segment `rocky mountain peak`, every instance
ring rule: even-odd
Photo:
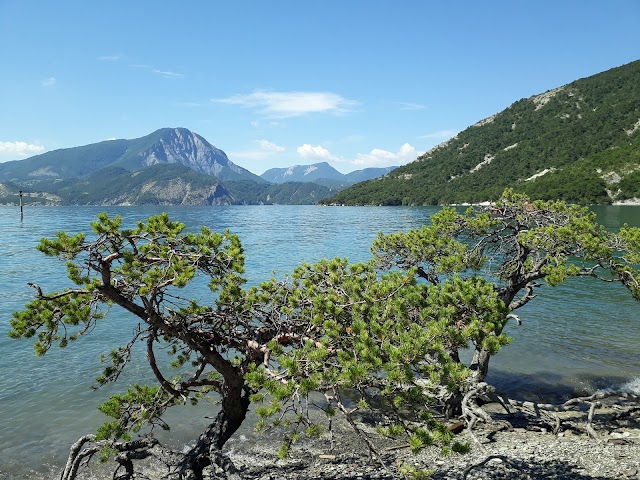
[[[145,167],[160,163],[180,163],[198,172],[209,175],[218,176],[225,167],[230,167],[230,161],[222,150],[215,148],[202,137],[184,128],[161,129],[159,139],[153,146],[139,153],[142,158],[142,162]]]

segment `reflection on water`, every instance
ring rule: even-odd
[[[71,232],[85,231],[100,211],[122,215],[124,226],[130,226],[166,209],[173,220],[183,221],[192,231],[203,225],[217,231],[228,229],[240,236],[246,252],[246,274],[249,284],[255,284],[275,274],[280,277],[302,262],[312,262],[329,257],[346,257],[353,261],[365,261],[370,257],[369,246],[378,231],[391,232],[421,226],[436,211],[435,207],[396,208],[372,207],[319,207],[258,206],[254,207],[45,207],[26,209],[23,223],[13,208],[0,208],[0,342],[0,478],[42,478],[49,469],[64,463],[70,444],[83,434],[93,431],[104,419],[95,407],[115,391],[112,387],[93,391],[91,385],[100,372],[97,356],[127,341],[135,324],[130,317],[116,310],[90,335],[62,351],[54,349],[43,359],[35,358],[30,342],[9,340],[6,334],[11,313],[33,298],[33,291],[25,283],[35,280],[47,290],[65,287],[64,266],[56,259],[44,257],[34,249],[40,238],[53,236],[59,229]],[[539,298],[520,311],[523,326],[509,325],[508,332],[514,341],[492,360],[489,379],[507,393],[528,395],[548,399],[566,398],[571,393],[626,383],[631,388],[638,388],[640,373],[640,318],[638,306],[620,287],[582,279],[557,288],[542,287]],[[215,405],[177,408],[169,417],[172,428],[169,439],[178,447],[206,424],[205,416],[214,416]],[[594,207],[600,221],[609,229],[621,224],[640,225],[640,207]],[[143,360],[143,352],[139,351],[122,383],[140,382],[151,377]],[[189,293],[206,299],[208,291],[202,283]],[[250,424],[241,432],[249,436]]]

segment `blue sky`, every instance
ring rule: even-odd
[[[258,174],[270,168],[327,161],[343,173],[371,166],[401,165],[474,123],[509,106],[513,102],[640,58],[640,0],[434,1],[369,0],[279,1],[60,1],[0,0],[0,161],[21,159],[49,150],[77,146],[115,138],[137,138],[163,127],[187,127],[226,152],[231,161]]]

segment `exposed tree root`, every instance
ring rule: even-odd
[[[502,455],[490,455],[482,461],[476,464],[471,465],[464,470],[463,474],[462,479],[465,480],[467,479],[469,475],[474,469],[479,468],[485,465],[491,461],[497,459],[510,466],[515,469],[520,470],[518,466],[509,460],[506,456]],[[531,476],[525,472],[523,472],[528,480],[533,480]]]
[[[107,448],[114,453],[117,466],[113,474],[114,480],[127,480],[147,478],[140,470],[134,467],[134,462],[149,460],[141,469],[146,471],[149,467],[149,462],[153,463],[155,469],[160,469],[163,473],[162,477],[171,480],[206,480],[239,478],[235,467],[231,460],[213,445],[203,449],[200,441],[194,448],[185,453],[163,447],[158,440],[152,437],[147,437],[127,442],[96,441],[94,435],[86,435],[73,444],[65,467],[59,480],[75,480],[80,466],[89,461],[96,454]]]
[[[640,403],[640,397],[629,393],[612,391],[600,391],[588,396],[572,398],[561,404],[554,404],[515,400],[496,393],[494,388],[483,381],[467,392],[462,401],[462,418],[466,423],[469,431],[473,431],[479,421],[489,424],[495,424],[496,420],[481,407],[480,400],[488,400],[496,402],[503,406],[507,414],[511,415],[516,411],[539,418],[550,426],[553,433],[558,434],[562,428],[562,421],[558,413],[570,411],[586,411],[586,418],[584,424],[585,431],[593,439],[598,440],[598,436],[593,426],[593,422],[596,410],[602,406],[602,400],[607,399],[629,400]],[[583,410],[582,406],[588,407]]]
[[[481,382],[467,392],[463,398],[462,403],[462,418],[466,423],[469,430],[472,431],[479,421],[483,421],[486,423],[493,423],[493,420],[489,414],[482,409],[478,403],[478,399],[483,395],[485,395],[493,391],[493,387],[483,382]]]

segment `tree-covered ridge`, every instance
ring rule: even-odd
[[[327,199],[323,203],[403,205],[445,204],[496,200],[506,186],[542,199],[559,199],[582,204],[604,204],[639,196],[640,160],[640,60],[526,99],[519,100],[500,113],[468,128],[449,141],[422,155],[415,161],[392,172],[385,177],[358,184]]]

